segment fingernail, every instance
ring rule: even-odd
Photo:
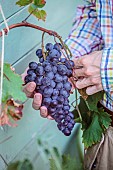
[[[42,114],[45,114],[46,112],[43,108],[41,111]]]
[[[31,83],[29,86],[29,91],[33,92],[31,91],[33,91],[35,87],[33,86],[35,85]]]
[[[35,99],[38,100],[40,100],[41,99],[39,95],[35,95]]]

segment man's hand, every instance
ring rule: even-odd
[[[75,65],[74,76],[78,78],[78,80],[76,82],[76,87],[79,89],[85,88],[86,86],[86,93],[89,95],[91,95],[102,90],[103,90],[102,83],[101,84],[100,67],[102,55],[102,51],[97,51],[95,52],[94,52],[90,54],[83,56],[79,58],[75,59],[74,60]]]
[[[44,106],[41,107],[42,99],[42,95],[39,93],[34,93],[35,88],[36,86],[35,82],[31,82],[25,85],[23,91],[27,94],[25,95],[29,98],[33,98],[32,106],[35,110],[39,110],[40,108],[40,115],[45,118],[52,119],[52,117],[48,115],[48,112],[46,107]],[[21,75],[22,77],[23,82],[24,80],[24,79],[27,74],[27,68],[26,71]]]

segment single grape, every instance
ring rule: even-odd
[[[36,85],[41,85],[42,83],[43,76],[39,76],[35,78],[35,81]]]
[[[51,43],[47,43],[45,47],[47,51],[51,51],[53,48],[55,46]]]
[[[29,68],[35,70],[37,67],[38,66],[36,62],[30,62],[29,64]]]
[[[53,58],[54,57],[58,55],[58,51],[56,49],[52,49],[49,53],[49,56]]]
[[[68,60],[65,58],[61,58],[60,61],[62,63],[64,63]]]
[[[46,76],[52,80],[54,78],[54,74],[51,70],[51,72],[46,73]]]
[[[63,83],[61,82],[57,83],[56,82],[56,87],[55,88],[59,90],[63,88]]]
[[[50,105],[52,99],[50,98],[44,98],[42,103],[47,107]]]
[[[60,43],[56,43],[55,45],[54,43],[54,49],[58,50],[59,52],[62,48],[62,45]]]
[[[57,73],[56,73],[54,77],[55,78],[55,82],[62,82],[63,78],[62,80],[62,76]]]
[[[49,86],[51,81],[51,79],[47,77],[44,77],[42,80],[42,85],[47,86]]]
[[[51,79],[50,84],[50,86],[53,88],[55,88],[56,84],[53,79],[52,81]]]
[[[44,70],[47,72],[53,71],[52,70],[51,64],[49,64],[45,66]]]
[[[44,62],[44,58],[42,57],[43,58],[39,58],[39,62],[42,63]]]
[[[42,51],[42,49],[39,49],[36,51],[36,55],[40,58],[44,57],[43,56]]]
[[[49,86],[45,88],[43,94],[46,98],[47,95],[47,97],[52,95],[53,91],[53,88]]]
[[[72,84],[70,82],[66,82],[66,84],[65,82],[63,86],[66,91],[70,91],[72,87]]]
[[[28,69],[27,72],[28,75],[32,75],[34,72],[34,70],[32,69]]]
[[[38,66],[35,71],[35,73],[39,76],[44,74],[44,70],[43,66]]]
[[[62,64],[59,64],[58,67],[58,73],[63,76],[64,75],[66,75],[68,70],[66,66]]]

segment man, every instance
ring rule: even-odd
[[[73,59],[75,63],[75,69],[74,74],[78,79],[76,82],[76,87],[79,89],[86,87],[86,92],[89,96],[99,91],[104,90],[104,94],[103,98],[100,102],[109,113],[113,114],[113,0],[87,0],[87,5],[79,6],[78,7],[76,12],[77,16],[74,21],[72,29],[68,37],[65,42],[70,49],[73,55]],[[85,155],[85,169],[92,170],[90,169],[103,170],[113,170],[113,129],[111,126],[107,131],[105,135],[103,135],[101,142],[88,149]],[[37,110],[40,109],[40,113],[42,117],[46,117],[51,119],[48,113],[46,108],[44,106],[40,107],[42,98],[41,94],[35,94],[33,100],[33,108]],[[31,97],[36,85],[33,83],[29,83],[24,90],[28,97]],[[23,76],[24,78],[24,73]]]

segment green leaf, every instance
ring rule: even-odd
[[[47,13],[46,15],[46,12],[43,10],[38,10],[37,6],[33,4],[31,4],[28,9],[29,13],[31,13],[37,18],[39,19],[37,20],[41,20],[45,21]]]
[[[57,166],[56,165],[56,161],[55,160],[51,158],[50,160],[49,158],[50,164],[50,170],[58,170]]]
[[[6,64],[5,62],[4,66],[4,70],[3,73],[4,71],[3,82],[3,89],[2,98],[2,102],[6,102],[6,100],[9,100],[7,99],[12,98],[16,101],[17,100],[21,102],[23,102],[27,99],[25,94],[22,90],[22,86],[23,82],[22,81],[21,76],[13,72],[10,67],[11,67],[10,64]]]
[[[13,163],[12,163],[8,166],[7,170],[33,170],[33,167],[31,163],[28,159],[25,159],[25,160],[21,162],[22,161],[17,161]]]
[[[15,3],[20,6],[25,6],[33,2],[33,0],[20,0]]]
[[[90,112],[86,104],[86,102],[80,95],[80,102],[78,106],[82,119],[82,124],[84,124],[84,128],[88,128],[86,127],[90,124],[91,118]],[[77,109],[73,110],[72,112],[74,115],[75,121],[78,121],[76,122],[81,123],[81,120],[77,118],[79,118],[79,117]]]
[[[45,0],[34,0],[34,5],[35,5],[39,8],[41,8],[45,6],[46,2]]]
[[[88,106],[91,111],[95,111],[98,112],[98,110],[97,106],[98,102],[102,99],[104,93],[103,92],[102,90],[101,92],[99,92],[89,96],[88,97],[86,101]]]
[[[85,148],[87,148],[100,141],[102,136],[103,130],[99,123],[99,116],[95,113],[94,112],[92,121],[89,127],[83,131],[83,142],[85,146]]]
[[[102,127],[106,129],[109,127],[112,121],[110,117],[112,116],[110,115],[106,112],[104,112],[104,111],[101,107],[99,110],[100,115],[99,113],[99,121]]]

